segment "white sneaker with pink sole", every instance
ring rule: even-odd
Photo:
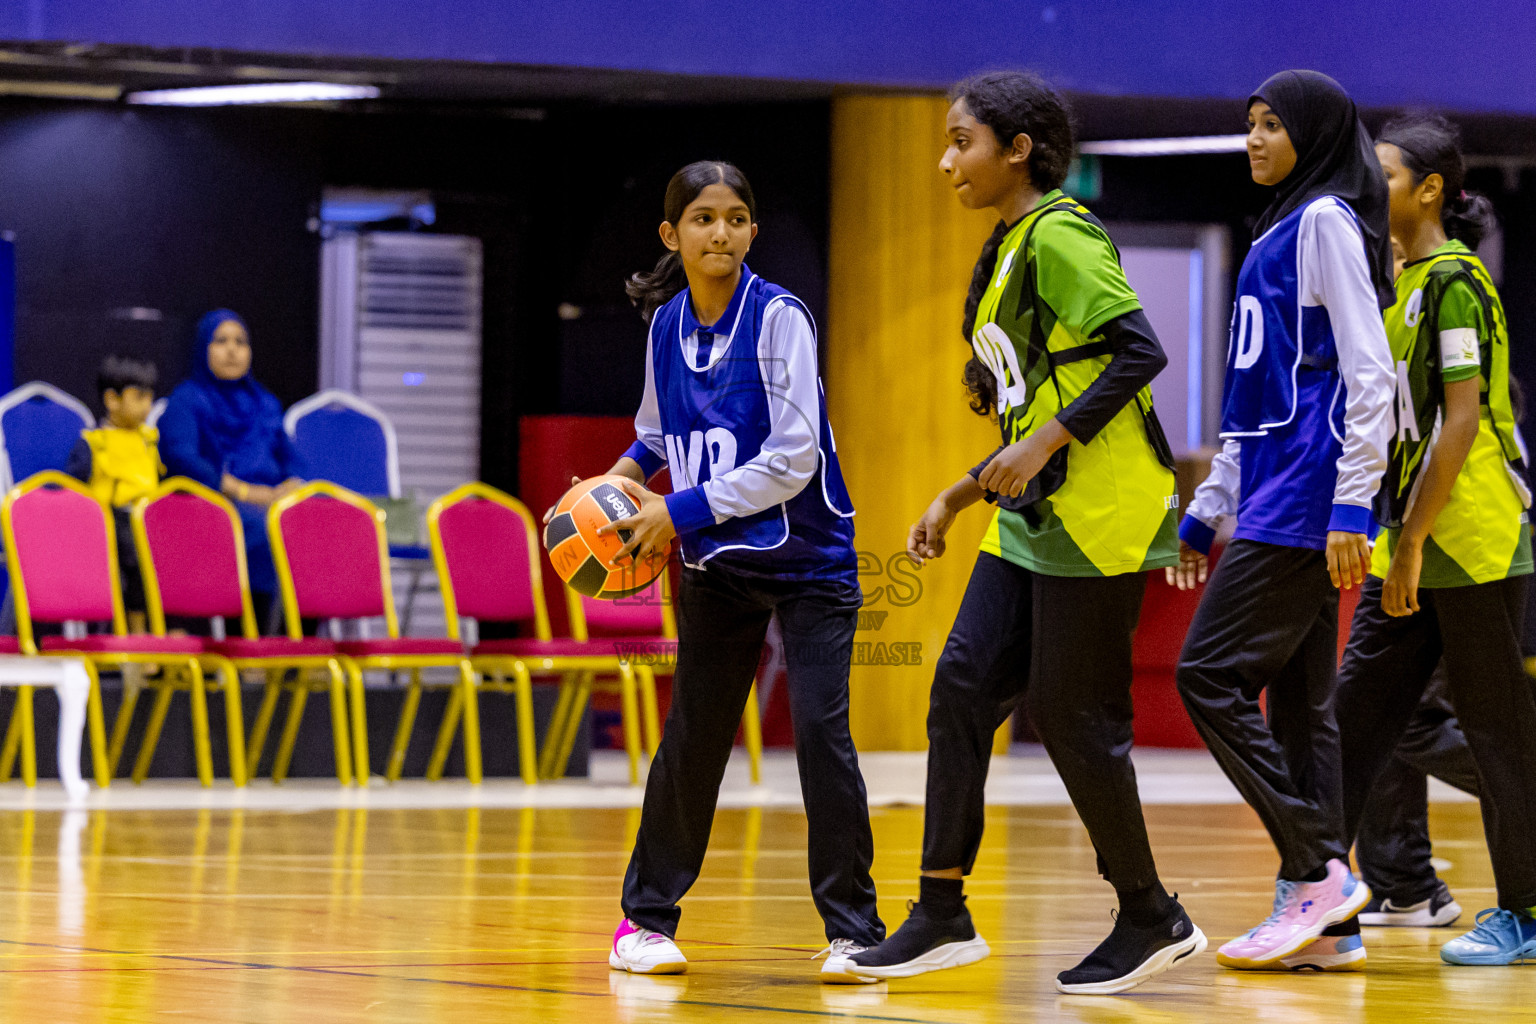
[[[615,932],[609,962],[611,968],[635,974],[677,974],[687,971],[687,961],[671,937],[641,927],[626,918]]]

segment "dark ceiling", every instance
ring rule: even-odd
[[[345,58],[196,49],[174,50],[130,46],[75,43],[0,43],[0,95],[67,83],[99,87],[98,101],[115,101],[119,95],[140,90],[237,83],[310,80],[377,85],[383,94],[376,100],[347,102],[345,109],[365,113],[376,110],[435,112],[537,118],[545,105],[585,103],[626,106],[645,105],[800,101],[828,99],[847,88],[823,82],[665,74],[598,69],[444,61]],[[1078,94],[1071,95],[1082,139],[1137,138],[1231,133],[1241,131],[1245,107],[1237,101]],[[1469,154],[1536,160],[1536,118],[1506,115],[1459,116]],[[1394,111],[1366,110],[1367,123],[1378,124]]]

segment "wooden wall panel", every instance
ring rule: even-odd
[[[903,551],[908,529],[940,490],[957,479],[997,444],[996,425],[970,412],[959,377],[969,351],[960,334],[963,299],[977,252],[996,220],[990,214],[963,210],[939,169],[946,104],[941,96],[848,95],[834,100],[832,123],[832,190],[826,383],[838,453],[855,505],[858,548],[865,554],[866,607],[852,679],[852,723],[855,740],[863,750],[912,750],[925,748],[925,720],[932,673],[960,600],[991,508],[977,505],[961,516],[949,537],[949,553],[908,577],[891,578],[892,559]],[[921,664],[877,663],[906,656],[920,643]]]

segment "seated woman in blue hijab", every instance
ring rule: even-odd
[[[282,403],[250,375],[252,359],[249,334],[243,320],[231,310],[219,309],[206,314],[198,324],[192,374],[173,391],[159,422],[161,456],[169,475],[186,476],[224,494],[235,502],[244,528],[250,583],[259,624],[266,627],[277,585],[265,523],[266,508],[303,482],[298,458],[284,429]]]

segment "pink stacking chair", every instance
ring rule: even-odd
[[[659,745],[660,728],[655,678],[658,671],[669,676],[675,669],[677,634],[667,573],[663,573],[647,590],[617,601],[595,600],[566,587],[567,609],[573,637],[629,652],[639,682],[646,752],[654,756]],[[755,785],[761,782],[762,739],[757,688],[754,681],[744,709],[741,734],[748,753],[751,780]],[[573,733],[579,722],[579,707],[574,718],[568,718],[563,727]]]
[[[396,729],[394,749],[403,750],[411,732],[422,689],[421,671],[426,668],[452,668],[460,675],[454,691],[464,719],[466,775],[473,784],[481,782],[481,747],[473,671],[458,639],[401,638],[394,604],[383,512],[359,495],[326,481],[312,481],[278,501],[269,510],[268,529],[281,589],[288,634],[294,641],[302,638],[302,620],[357,621],[364,638],[335,642],[349,680],[354,770],[360,786],[368,783],[367,729],[363,697],[363,671],[408,671],[411,679]],[[384,637],[367,637],[368,620],[383,619]],[[388,777],[398,778],[399,764],[393,757]]]
[[[236,671],[263,671],[266,681],[263,699],[247,745],[242,731],[239,685],[226,687],[228,735],[232,763],[238,760],[246,777],[255,777],[278,700],[285,691],[291,696],[288,715],[272,768],[273,781],[285,780],[305,703],[310,692],[328,689],[331,705],[336,774],[343,786],[352,780],[344,673],[334,643],[324,638],[259,637],[250,595],[243,531],[236,509],[221,495],[187,477],[167,479],[134,507],[132,518],[151,631],[158,637],[166,633],[166,616],[209,620],[213,637],[204,641],[209,652],[228,661]],[[115,766],[132,709],[131,698],[126,695],[108,751]],[[235,624],[236,636],[228,636],[231,622]],[[155,718],[164,718],[159,703]]]
[[[621,697],[625,741],[632,783],[639,780],[640,745],[636,677],[627,660],[616,655],[611,646],[589,644],[580,640],[552,638],[542,584],[537,530],[529,510],[518,500],[483,483],[469,483],[433,502],[427,513],[428,530],[450,637],[460,637],[460,617],[476,623],[469,654],[477,685],[485,691],[513,693],[517,704],[520,771],[525,783],[559,775],[570,750],[563,721],[578,693],[581,707],[593,688],[616,689]],[[557,715],[561,728],[551,727],[542,757],[536,760],[531,697],[533,677],[557,677],[561,686]],[[533,637],[478,641],[478,623],[518,623],[532,628]],[[452,696],[439,732],[435,761],[445,753],[457,726],[460,702]]]
[[[172,692],[185,689],[191,700],[195,757],[199,779],[205,787],[212,784],[213,774],[205,692],[209,684],[203,666],[213,667],[212,681],[225,687],[239,686],[232,666],[217,655],[209,655],[199,637],[127,636],[121,596],[115,532],[111,512],[73,478],[55,471],[43,471],[10,490],[0,509],[15,596],[19,644],[23,652],[67,655],[83,661],[91,681],[87,718],[96,782],[108,787],[112,773],[105,738],[99,679],[100,668],[151,664],[165,668],[161,676],[145,683],[157,691],[157,715],[152,718],[132,776],[137,783],[145,778]],[[34,622],[65,624],[66,634],[35,639]],[[83,634],[85,623],[111,622],[111,634]],[[236,781],[243,781],[243,763],[230,770]]]

